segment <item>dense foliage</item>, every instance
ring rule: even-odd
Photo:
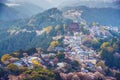
[[[105,60],[106,65],[108,65],[110,67],[119,68],[120,70],[120,64],[119,66],[120,62],[120,41],[116,39],[112,39],[112,41],[110,42],[104,42],[101,46],[100,54],[102,59]]]
[[[36,68],[32,70],[28,70],[23,73],[24,75],[28,75],[26,77],[28,78],[22,80],[55,80],[55,74],[52,72],[51,71],[40,68]]]

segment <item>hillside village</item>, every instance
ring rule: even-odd
[[[41,47],[28,50],[29,51],[21,50],[17,51],[10,54],[6,54],[2,55],[0,63],[0,76],[0,80],[120,80],[120,67],[119,63],[120,59],[120,39],[119,41],[120,35],[119,37],[120,32],[118,28],[116,27],[104,26],[100,25],[95,22],[91,23],[91,25],[86,22],[81,16],[82,15],[82,11],[76,10],[69,10],[63,13],[59,12],[57,14],[53,15],[54,11],[54,9],[49,16],[51,18],[50,19],[55,17],[59,18],[58,14],[62,15],[63,18],[63,16],[68,19],[72,19],[74,21],[69,24],[62,24],[62,26],[58,25],[54,26],[49,25],[49,26],[42,29],[36,29],[28,30],[23,28],[21,29],[15,29],[17,28],[9,29],[8,28],[7,33],[13,36],[15,35],[19,35],[21,33],[34,33],[36,37],[44,36],[41,38],[37,40],[40,42],[38,43],[42,43],[42,41],[39,41],[41,39],[44,41],[47,40],[47,42],[44,42],[49,45],[47,49],[44,49]],[[114,60],[115,66],[110,63],[113,63]],[[43,44],[42,46],[46,45],[47,44]],[[33,28],[33,25],[31,21],[32,26]],[[5,72],[2,75],[1,73]],[[55,11],[57,12],[56,8]]]
[[[5,58],[4,61],[1,59],[3,64],[8,65],[6,64],[10,64],[14,65],[19,68],[23,66],[29,69],[33,69],[35,66],[39,66],[43,68],[44,69],[49,69],[59,73],[59,74],[63,80],[67,80],[68,80],[67,77],[65,78],[66,73],[68,73],[69,76],[75,75],[72,77],[76,77],[79,78],[74,80],[80,80],[78,74],[83,75],[81,74],[88,75],[89,75],[90,80],[116,80],[116,78],[107,76],[108,77],[104,76],[105,72],[105,70],[109,69],[106,65],[105,67],[105,62],[104,60],[100,60],[100,57],[98,53],[94,48],[89,46],[89,44],[93,41],[97,42],[98,39],[104,39],[114,36],[108,31],[110,30],[114,31],[118,33],[119,33],[117,28],[112,28],[103,26],[103,27],[95,26],[89,27],[91,28],[84,26],[87,30],[88,32],[87,34],[81,31],[79,26],[77,23],[73,23],[67,28],[68,32],[66,35],[57,34],[59,35],[53,37],[53,41],[56,41],[62,38],[62,40],[63,46],[59,46],[58,44],[54,44],[54,45],[52,48],[50,47],[48,52],[50,52],[46,54],[41,48],[36,48],[37,53],[32,53],[32,55],[27,55],[29,54],[25,52],[21,54],[24,56],[20,58],[14,57],[13,58],[10,54],[6,54],[2,56],[9,56],[9,58]],[[15,76],[9,75],[9,76],[11,79],[8,80],[13,80],[12,78]],[[22,80],[17,78],[20,78],[20,76],[16,77],[16,79],[17,80]],[[95,77],[97,74],[99,79],[94,79],[97,77]],[[14,55],[16,55],[19,53],[15,52]],[[24,75],[22,78],[25,78]],[[1,63],[1,67],[3,66]],[[70,33],[73,32],[72,34]],[[85,80],[84,77],[83,79]],[[70,80],[72,80],[71,78]],[[87,78],[86,80],[88,80]]]

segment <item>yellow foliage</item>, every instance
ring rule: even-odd
[[[113,52],[114,49],[111,47],[107,47],[107,49],[109,52]]]
[[[16,65],[12,64],[9,64],[7,67],[8,70],[15,71],[19,70],[19,69]]]
[[[52,30],[52,26],[47,26],[49,27],[44,28],[44,30],[47,34]]]
[[[101,61],[97,63],[96,66],[100,66],[105,70],[107,68],[104,63],[105,62]]]
[[[91,63],[96,64],[97,61],[95,60],[89,60]]]
[[[50,45],[52,48],[60,44],[59,43],[58,41],[52,41],[50,44]]]
[[[33,59],[32,62],[34,65],[41,66],[41,63],[40,65],[39,61]]]
[[[107,47],[111,45],[110,44],[109,42],[104,42],[101,46],[102,50],[103,49]]]
[[[99,58],[100,57],[103,51],[104,50],[100,50],[98,53]]]
[[[15,58],[17,62],[19,59],[19,58]]]
[[[3,62],[8,60],[13,57],[8,54],[6,54],[2,56],[1,61]]]
[[[20,66],[19,68],[21,72],[26,72],[24,71],[28,70],[28,68],[23,66]]]
[[[21,55],[20,54],[19,52],[14,52],[13,54],[17,56]]]

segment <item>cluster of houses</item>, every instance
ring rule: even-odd
[[[85,65],[85,66],[81,68],[81,71],[84,72],[90,72],[86,69],[84,68],[89,68],[93,70],[94,72],[96,68],[96,64],[98,60],[97,56],[96,51],[91,48],[88,47],[83,44],[85,38],[97,39],[98,36],[99,38],[102,33],[103,36],[101,37],[104,37],[110,34],[110,33],[106,31],[104,27],[102,27],[94,26],[89,29],[88,27],[88,29],[90,32],[90,34],[86,34],[86,35],[81,33],[79,25],[77,23],[73,23],[69,26],[68,30],[71,31],[73,31],[74,35],[68,36],[70,35],[63,35],[65,36],[60,35],[60,36],[53,37],[53,40],[57,40],[63,37],[65,38],[63,40],[64,46],[60,47],[61,46],[56,46],[54,49],[54,51],[64,51],[65,57],[71,60],[75,60],[79,62],[80,64]],[[15,65],[20,66],[25,66],[29,68],[31,68],[35,66],[36,65],[42,66],[42,67],[46,68],[48,66],[56,67],[57,65],[57,69],[64,68],[62,67],[66,66],[66,63],[64,62],[59,62],[58,58],[56,57],[56,53],[42,54],[41,55],[39,50],[37,51],[39,52],[32,55],[28,56],[27,53],[23,53],[24,57],[19,60],[14,62]],[[100,67],[99,67],[100,69],[102,68]],[[54,58],[51,58],[52,57]]]
[[[23,53],[24,57],[19,59],[19,60],[13,62],[13,64],[19,67],[24,66],[30,69],[34,68],[35,66],[39,66],[45,68],[45,69],[51,67],[55,70],[55,69],[58,70],[63,69],[66,65],[68,63],[62,62],[60,62],[56,55],[58,55],[56,53],[52,53],[46,54],[42,53],[44,54],[40,54],[39,50],[38,53],[34,53],[33,55],[28,56],[27,53]]]
[[[108,31],[110,30],[106,28],[108,27],[100,26],[102,27],[97,26],[93,26],[89,29],[90,31],[90,36],[91,36],[95,38],[107,38],[108,36],[112,36],[112,34]]]
[[[119,28],[117,27],[107,26],[103,26],[105,29],[117,32],[119,32]]]
[[[86,38],[87,39],[97,39],[99,36],[99,38],[103,37],[101,38],[106,38],[108,35],[111,36],[110,32],[107,30],[111,30],[118,31],[118,29],[116,28],[105,27],[103,26],[104,27],[93,26],[86,29],[91,33],[89,34],[83,34],[80,29],[80,25],[79,27],[78,23],[73,23],[67,28],[68,32],[71,31],[73,32],[73,35],[67,35],[69,34],[62,36],[64,35],[60,35],[52,38],[54,39],[52,40],[57,40],[63,38],[63,43],[65,44],[61,47],[62,46],[56,46],[53,51],[57,52],[62,51],[64,52],[65,58],[70,59],[68,60],[74,61],[74,60],[78,62],[81,66],[81,67],[80,71],[85,73],[89,73],[91,71],[96,72],[94,71],[98,71],[97,70],[102,72],[102,70],[103,70],[101,66],[96,66],[97,63],[99,59],[98,59],[96,51],[91,48],[86,46],[83,44]],[[21,66],[25,66],[30,69],[33,68],[35,67],[33,66],[40,66],[44,68],[52,67],[55,70],[61,70],[62,68],[63,72],[67,69],[66,66],[68,63],[63,61],[62,63],[57,57],[57,55],[56,53],[42,54],[41,55],[41,50],[39,49],[37,49],[38,53],[34,53],[33,55],[27,55],[27,53],[23,53],[24,57],[19,59],[20,60],[17,60],[13,62],[11,62],[19,67]],[[40,31],[35,32],[39,34],[40,35],[39,32]],[[25,29],[24,31],[26,31]],[[13,61],[13,58],[12,59]]]
[[[64,39],[64,44],[68,46],[65,47],[65,53],[66,57],[67,57],[73,60],[77,60],[77,61],[90,67],[93,69],[94,68],[97,61],[96,56],[96,52],[95,51],[91,49],[86,47],[87,46],[82,45],[82,41],[80,36],[65,36]],[[82,71],[88,72],[87,71],[82,68]]]

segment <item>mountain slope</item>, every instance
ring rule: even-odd
[[[17,14],[19,13],[15,10],[5,5],[0,3],[0,20],[3,21],[8,20],[12,20],[20,18],[24,18],[19,14]]]
[[[97,8],[79,7],[70,7],[61,11],[56,8],[49,9],[43,12],[31,17],[32,18],[25,19],[21,19],[13,21],[5,22],[0,24],[0,39],[1,37],[0,44],[0,49],[1,53],[13,52],[14,51],[21,49],[26,49],[34,47],[41,47],[45,49],[47,49],[52,39],[52,37],[57,35],[58,34],[64,35],[64,23],[67,27],[68,26],[75,21],[76,17],[78,18],[78,24],[80,24],[81,20],[88,22],[89,24],[92,22],[97,22],[104,25],[118,25],[119,21],[120,21],[119,14],[117,16],[117,10],[119,13],[119,10],[113,9],[111,14],[110,11],[111,13],[111,8],[107,8],[103,9],[101,8]],[[69,10],[69,9],[71,10],[70,14],[63,15]],[[82,10],[82,14],[81,12]],[[116,21],[113,21],[114,20]]]
[[[67,7],[62,10],[64,11],[72,9],[79,10],[83,12],[82,15],[81,15],[83,19],[87,21],[89,24],[93,22],[98,22],[100,24],[104,25],[115,26],[120,27],[120,9],[116,8],[109,8],[111,7],[105,8],[91,8],[83,6],[79,6],[75,7]]]
[[[57,35],[57,33],[62,31],[63,24],[69,24],[73,21],[68,19],[67,19],[62,16],[62,12],[56,8],[52,8],[52,9],[47,10],[43,12],[28,19],[23,20],[19,20],[13,21],[10,22],[5,25],[4,23],[4,25],[0,25],[1,29],[0,35],[2,39],[0,41],[0,49],[1,53],[13,52],[14,51],[21,49],[26,49],[34,47],[41,47],[45,49],[47,49],[52,39],[52,37]],[[60,31],[56,30],[55,29],[56,26],[59,26],[61,28]],[[49,26],[53,28],[48,32],[46,32],[47,28],[49,28]],[[7,25],[6,29],[5,27],[4,30],[4,32],[2,28],[6,26]]]
[[[8,6],[4,4],[0,3],[0,21],[8,21],[20,19],[24,19],[32,16],[33,15],[34,15],[41,12],[42,10],[43,12],[43,9],[35,5],[29,4],[22,4],[18,6]]]

